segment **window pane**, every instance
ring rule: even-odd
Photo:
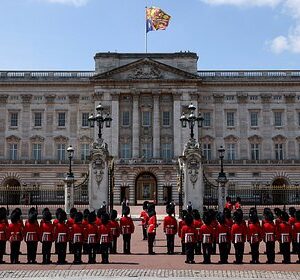
[[[41,144],[33,144],[33,154],[32,152],[33,156],[33,159],[36,160],[41,160]]]
[[[203,121],[203,126],[206,127],[210,127],[211,125],[211,113],[209,112],[204,112],[203,115],[204,120]]]
[[[142,157],[144,158],[148,158],[146,159],[152,158],[152,144],[150,143],[145,143],[143,144],[142,145]]]
[[[259,160],[259,144],[251,144],[251,159],[254,160]]]
[[[90,145],[85,143],[86,144],[81,144],[81,160],[88,160],[90,155]]]
[[[65,113],[58,113],[58,126],[63,127],[65,126]]]
[[[211,160],[212,157],[211,152],[211,145],[210,143],[206,144],[208,143],[204,143],[203,146],[203,157],[207,160]]]
[[[131,158],[131,144],[129,143],[125,143],[121,144],[121,158],[122,158],[126,159]]]
[[[284,157],[283,152],[283,144],[275,144],[275,159],[278,160],[283,160]]]
[[[89,113],[82,113],[82,127],[88,127],[89,125],[88,119],[89,117]]]
[[[17,156],[18,146],[17,144],[9,144],[9,159],[12,160],[17,160]]]
[[[17,127],[18,125],[18,113],[11,113],[10,125],[13,127]]]
[[[258,113],[256,112],[251,112],[250,115],[250,125],[252,126],[256,126],[254,127],[258,126]]]
[[[122,112],[122,125],[125,126],[129,126],[130,124],[130,115],[129,111],[126,111]]]
[[[162,124],[163,122],[163,126],[170,126],[170,112],[168,111],[164,111],[162,117],[163,117]]]
[[[142,113],[142,126],[148,127],[151,126],[151,112],[149,111],[145,111],[143,112]]]
[[[282,126],[282,112],[274,112],[274,122],[275,126]]]
[[[64,161],[66,158],[66,145],[64,144],[58,144],[57,147],[57,159],[61,161]]]
[[[161,147],[162,151],[161,149],[161,155],[163,159],[168,160],[172,159],[172,151],[171,147],[172,147],[171,143],[164,143],[166,144],[162,144]]]
[[[34,126],[38,126],[38,127],[42,126],[42,114],[41,112],[38,112],[34,113]]]
[[[234,112],[227,112],[227,126],[230,126],[231,127],[235,125],[234,118]]]
[[[234,160],[236,159],[236,155],[235,144],[227,144],[227,159],[230,160]]]

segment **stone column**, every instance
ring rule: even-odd
[[[262,137],[264,140],[262,143],[262,148],[261,146],[262,154],[261,159],[270,159],[275,157],[272,154],[272,152],[273,142],[271,138],[273,126],[271,125],[272,123],[273,117],[273,113],[270,106],[272,95],[269,93],[262,93],[261,95],[262,109],[262,118],[261,118],[263,123],[260,124],[262,133]]]
[[[159,106],[159,95],[155,94],[156,95],[153,95],[154,106],[153,107],[153,157],[156,158],[160,158],[160,116],[159,111],[160,113]]]
[[[3,141],[0,141],[0,158],[5,158],[5,143],[4,138],[5,140],[5,134],[7,123],[5,122],[6,118],[7,111],[6,110],[6,105],[8,97],[8,95],[0,95],[0,119],[2,120],[0,123],[0,139],[3,139]]]
[[[180,156],[182,153],[182,148],[183,148],[181,144],[182,139],[181,134],[181,125],[180,121],[181,113],[181,94],[173,94],[173,128],[174,148],[174,156],[175,158]]]
[[[287,159],[297,159],[296,152],[296,144],[294,139],[298,136],[297,133],[298,133],[297,129],[298,125],[298,118],[297,120],[298,115],[296,113],[296,121],[294,112],[296,111],[296,105],[295,101],[296,95],[295,93],[287,93],[286,95],[285,93],[286,113],[286,117],[287,117],[284,124],[286,127],[286,131],[288,131],[289,138],[288,136],[287,142],[286,153]]]
[[[70,214],[70,209],[74,207],[74,185],[75,181],[73,176],[67,175],[67,176],[64,181],[65,185],[65,210],[68,215]]]
[[[132,123],[132,151],[133,149],[132,156],[134,158],[139,158],[139,146],[140,138],[139,140],[140,131],[140,127],[139,108],[139,96],[137,95],[133,95],[133,104]]]
[[[23,94],[22,96],[21,94],[23,108],[22,113],[20,117],[20,123],[22,132],[21,133],[21,138],[24,140],[20,143],[22,143],[21,152],[21,158],[26,159],[30,158],[29,144],[30,130],[31,132],[30,121],[31,119],[30,112],[31,114],[30,107],[32,96],[32,95],[27,94]],[[42,152],[42,156],[43,158],[43,154]]]
[[[53,148],[53,132],[56,128],[57,124],[54,123],[55,113],[54,109],[55,99],[56,95],[46,95],[45,97],[46,101],[45,120],[45,159],[51,159],[55,158]]]
[[[239,110],[236,113],[240,115],[236,117],[236,127],[238,127],[240,131],[240,144],[239,142],[240,148],[240,154],[239,158],[242,159],[248,159],[248,153],[249,145],[248,136],[248,129],[249,125],[248,120],[248,113],[247,106],[248,94],[244,92],[238,92],[237,95],[238,106]]]
[[[112,145],[111,152],[112,156],[117,157],[119,156],[119,94],[112,94],[112,99],[111,114],[112,120],[111,127],[112,139],[111,137]]]
[[[224,109],[223,105],[224,99],[224,94],[218,93],[214,93],[213,96],[214,100],[215,114],[213,119],[214,119],[215,134],[216,138],[216,144],[215,142],[216,147],[223,146],[224,144]]]

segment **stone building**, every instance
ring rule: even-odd
[[[75,149],[75,154],[73,167],[76,180],[81,183],[88,170],[88,165],[90,145],[97,136],[97,129],[89,129],[88,118],[100,102],[113,119],[111,128],[104,128],[103,136],[115,161],[114,180],[114,203],[118,205],[125,196],[133,204],[140,203],[144,200],[153,200],[160,204],[172,199],[178,202],[177,169],[177,159],[182,153],[184,145],[189,140],[189,128],[182,128],[179,120],[182,113],[186,113],[188,105],[192,103],[197,107],[196,114],[201,113],[204,119],[202,128],[196,128],[195,136],[201,142],[205,176],[214,183],[220,170],[218,149],[221,144],[225,147],[225,169],[231,188],[251,188],[256,185],[298,185],[300,180],[299,166],[300,148],[300,71],[197,71],[197,54],[188,52],[175,53],[141,54],[99,53],[95,55],[95,71],[0,71],[0,185],[4,187],[17,186],[62,189],[64,176],[68,170],[66,150],[70,143]]]

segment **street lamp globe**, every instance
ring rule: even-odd
[[[223,146],[220,146],[219,150],[218,148],[219,158],[222,159],[224,158],[225,150]]]
[[[72,159],[74,155],[74,149],[71,144],[67,149],[68,155],[69,153],[69,158]]]

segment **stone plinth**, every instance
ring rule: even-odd
[[[65,191],[65,210],[68,215],[70,214],[70,209],[74,207],[74,182],[75,184],[74,176],[67,175],[67,176],[64,181]]]

